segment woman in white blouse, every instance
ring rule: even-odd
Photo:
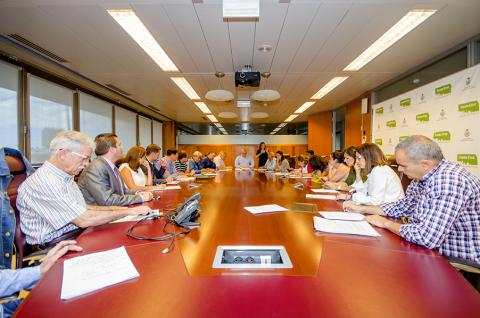
[[[288,161],[285,157],[282,151],[277,151],[276,154],[276,164],[275,171],[285,173],[287,173],[290,168],[289,162]]]
[[[350,199],[357,204],[372,205],[379,205],[396,201],[404,197],[404,191],[400,180],[398,176],[387,164],[382,151],[376,144],[366,143],[358,148],[356,156],[356,161],[354,166],[356,175],[356,179],[352,186],[356,192],[352,196],[343,194],[339,195],[339,199]],[[365,183],[362,179],[362,174],[367,176]]]
[[[145,157],[146,152],[144,148],[135,146],[128,150],[126,156],[122,160],[123,163],[119,166],[120,175],[124,183],[128,189],[133,190],[143,190],[141,191],[159,189],[163,186],[152,186],[152,175],[150,166],[146,160]],[[146,172],[143,171],[142,166],[143,166]]]

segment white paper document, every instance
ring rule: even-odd
[[[210,176],[217,176],[218,174],[219,173],[211,172],[206,172],[208,173],[204,173],[203,175]]]
[[[313,217],[314,225],[314,230],[318,231],[330,233],[345,234],[350,234],[368,236],[381,236],[378,232],[374,230],[372,226],[366,221],[352,221],[334,220],[330,220],[319,217]]]
[[[355,221],[359,221],[364,220],[365,216],[359,213],[350,212],[334,211],[322,211],[321,210],[320,215],[326,219],[339,220]]]
[[[65,260],[61,294],[61,299],[66,300],[98,290],[102,288],[135,278],[140,276],[138,272],[129,257],[124,246],[118,248],[102,252],[94,253]]]
[[[306,194],[306,198],[313,199],[333,200],[336,200],[336,195],[317,194]]]
[[[177,180],[172,181],[165,184],[169,185],[176,185],[181,181]]]
[[[253,214],[271,213],[274,212],[284,212],[289,210],[285,208],[275,204],[271,204],[273,205],[253,206],[249,207],[245,207],[246,210]]]
[[[297,178],[304,179],[310,179],[313,177],[311,176],[301,176],[293,175],[289,175],[288,178],[292,178],[299,179]]]
[[[329,194],[336,193],[334,194],[340,193],[336,190],[326,189],[311,189],[312,192],[317,193],[331,193]]]
[[[172,185],[174,186],[167,186],[161,189],[162,190],[180,190],[181,188],[181,187],[177,185]]]
[[[178,182],[182,182],[195,181],[195,177],[183,177],[185,178],[180,178],[176,181]]]

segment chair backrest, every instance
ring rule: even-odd
[[[20,215],[18,210],[16,206],[16,201],[18,193],[18,189],[22,182],[24,182],[27,176],[25,166],[21,158],[16,157],[7,155],[5,158],[9,168],[10,172],[13,177],[9,184],[7,188],[7,193],[9,197],[11,206],[15,212],[16,222],[14,242],[16,249],[16,258],[17,268],[21,268],[23,258],[29,253],[25,237],[20,228]]]

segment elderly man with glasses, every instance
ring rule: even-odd
[[[59,241],[78,235],[83,228],[105,224],[128,215],[142,215],[149,212],[150,208],[143,206],[132,208],[113,206],[101,206],[87,205],[77,185],[74,181],[74,176],[78,174],[89,164],[94,146],[93,140],[85,134],[73,131],[60,132],[50,143],[50,158],[18,188],[17,206],[20,212],[21,228],[26,237],[27,243],[33,245],[38,249],[49,248]]]

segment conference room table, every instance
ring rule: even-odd
[[[319,210],[341,211],[341,202],[333,200],[306,199],[306,194],[320,186],[309,179],[293,179],[252,171],[229,171],[220,173],[211,179],[195,181],[199,188],[189,189],[188,182],[180,183],[181,190],[161,191],[161,198],[147,203],[150,207],[166,211],[175,207],[192,194],[201,192],[201,226],[178,238],[169,254],[161,253],[170,243],[131,239],[125,235],[132,222],[108,224],[85,230],[77,240],[84,250],[80,253],[71,252],[56,263],[31,292],[17,312],[15,317],[297,317],[480,317],[480,295],[447,261],[436,252],[408,242],[386,230],[375,228],[382,236],[374,237],[320,233],[313,230],[313,213],[293,211],[292,206],[295,202],[316,204]],[[124,246],[140,277],[69,300],[60,299],[64,259],[115,248]],[[281,245],[285,247],[294,267],[284,269],[225,269],[211,268],[218,245]],[[162,235],[165,220],[161,218],[140,223],[135,229],[135,233],[153,237]],[[257,215],[250,214],[244,207],[277,203],[290,211]],[[292,186],[300,181],[306,188],[299,190]]]

